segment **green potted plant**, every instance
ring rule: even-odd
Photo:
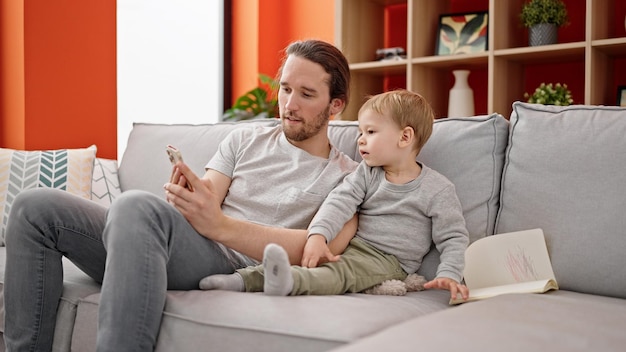
[[[563,106],[567,106],[573,103],[572,95],[566,84],[557,83],[554,85],[551,83],[548,84],[542,83],[540,85],[532,94],[526,93],[524,95],[528,103]]]
[[[234,121],[254,119],[265,118],[272,118],[277,117],[278,113],[277,99],[275,94],[278,86],[277,82],[269,76],[263,74],[259,74],[259,78],[261,85],[245,93],[241,96],[237,98],[233,106],[224,112],[223,120],[229,120]]]
[[[523,25],[529,29],[529,45],[533,46],[551,44],[555,44],[558,39],[558,27],[565,26],[568,22],[568,15],[566,7],[562,0],[530,0],[523,5],[520,17]]]

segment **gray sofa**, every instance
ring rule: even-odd
[[[164,310],[157,351],[326,351],[435,350],[497,351],[536,350],[571,351],[623,351],[626,347],[626,186],[626,109],[597,106],[556,107],[515,103],[509,121],[499,114],[437,120],[431,138],[419,156],[420,160],[442,173],[455,183],[472,240],[500,233],[535,228],[543,228],[560,290],[542,294],[515,294],[454,306],[448,306],[448,293],[443,291],[414,292],[400,297],[354,294],[331,296],[271,297],[257,294],[216,291],[170,291]],[[162,195],[162,184],[171,170],[163,149],[167,143],[181,148],[187,162],[200,174],[221,139],[232,129],[250,123],[277,124],[275,120],[208,125],[171,125],[135,124],[118,171],[121,190],[142,189]],[[54,351],[90,351],[94,349],[99,294],[97,285],[68,262],[66,266],[65,287],[59,310]],[[329,133],[332,143],[358,161],[356,122],[332,121]],[[426,257],[420,273],[431,279],[438,263],[438,253],[433,249]],[[4,248],[0,248],[0,277],[4,277]],[[4,302],[0,294],[0,315],[4,310]]]

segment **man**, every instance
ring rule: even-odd
[[[176,165],[170,182],[165,184],[167,202],[154,195],[139,191],[127,191],[107,209],[61,191],[42,189],[21,192],[13,205],[7,230],[7,255],[5,289],[6,326],[4,335],[8,351],[51,350],[57,306],[62,290],[62,255],[66,257],[102,285],[99,313],[97,345],[98,351],[152,351],[156,342],[167,289],[196,289],[200,280],[207,275],[231,273],[238,268],[257,263],[261,259],[265,245],[276,242],[285,248],[294,264],[300,263],[308,224],[327,195],[357,164],[330,145],[327,135],[329,117],[341,111],[348,102],[350,76],[347,61],[338,49],[322,41],[310,40],[289,45],[279,73],[280,90],[278,96],[281,125],[274,128],[253,127],[237,129],[223,142],[201,179],[182,163]],[[341,253],[357,229],[354,217],[330,246],[337,253]],[[187,182],[193,186],[191,191],[185,187]]]

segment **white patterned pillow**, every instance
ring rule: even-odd
[[[18,193],[23,190],[40,187],[45,187],[61,189],[87,199],[91,199],[91,188],[94,162],[97,149],[95,145],[82,149],[67,149],[43,151],[24,151],[0,148],[0,246],[4,245],[6,227],[11,206]]]
[[[100,204],[108,207],[117,196],[121,194],[121,190],[118,177],[118,165],[117,160],[110,159],[96,158],[94,165],[92,185],[91,198],[94,201]]]

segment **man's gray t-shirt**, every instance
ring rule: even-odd
[[[393,184],[386,180],[384,170],[380,167],[370,167],[362,161],[355,172],[345,178],[343,182],[329,195],[310,225],[309,234],[322,234],[330,241],[341,227],[357,210],[359,214],[359,223],[356,236],[382,251],[395,256],[408,274],[418,270],[423,258],[429,251],[433,242],[441,254],[436,277],[449,277],[460,282],[464,266],[464,253],[469,240],[461,205],[456,194],[454,185],[447,178],[423,164],[419,177],[405,184]]]
[[[254,126],[239,128],[230,133],[219,146],[218,150],[205,168],[215,170],[231,178],[231,185],[222,205],[224,214],[235,218],[277,227],[297,229],[306,229],[311,220],[330,191],[340,183],[344,177],[356,168],[357,163],[332,146],[328,159],[314,156],[293,145],[286,139],[281,126],[271,127]],[[223,246],[222,247],[238,265],[253,265],[257,262]]]

